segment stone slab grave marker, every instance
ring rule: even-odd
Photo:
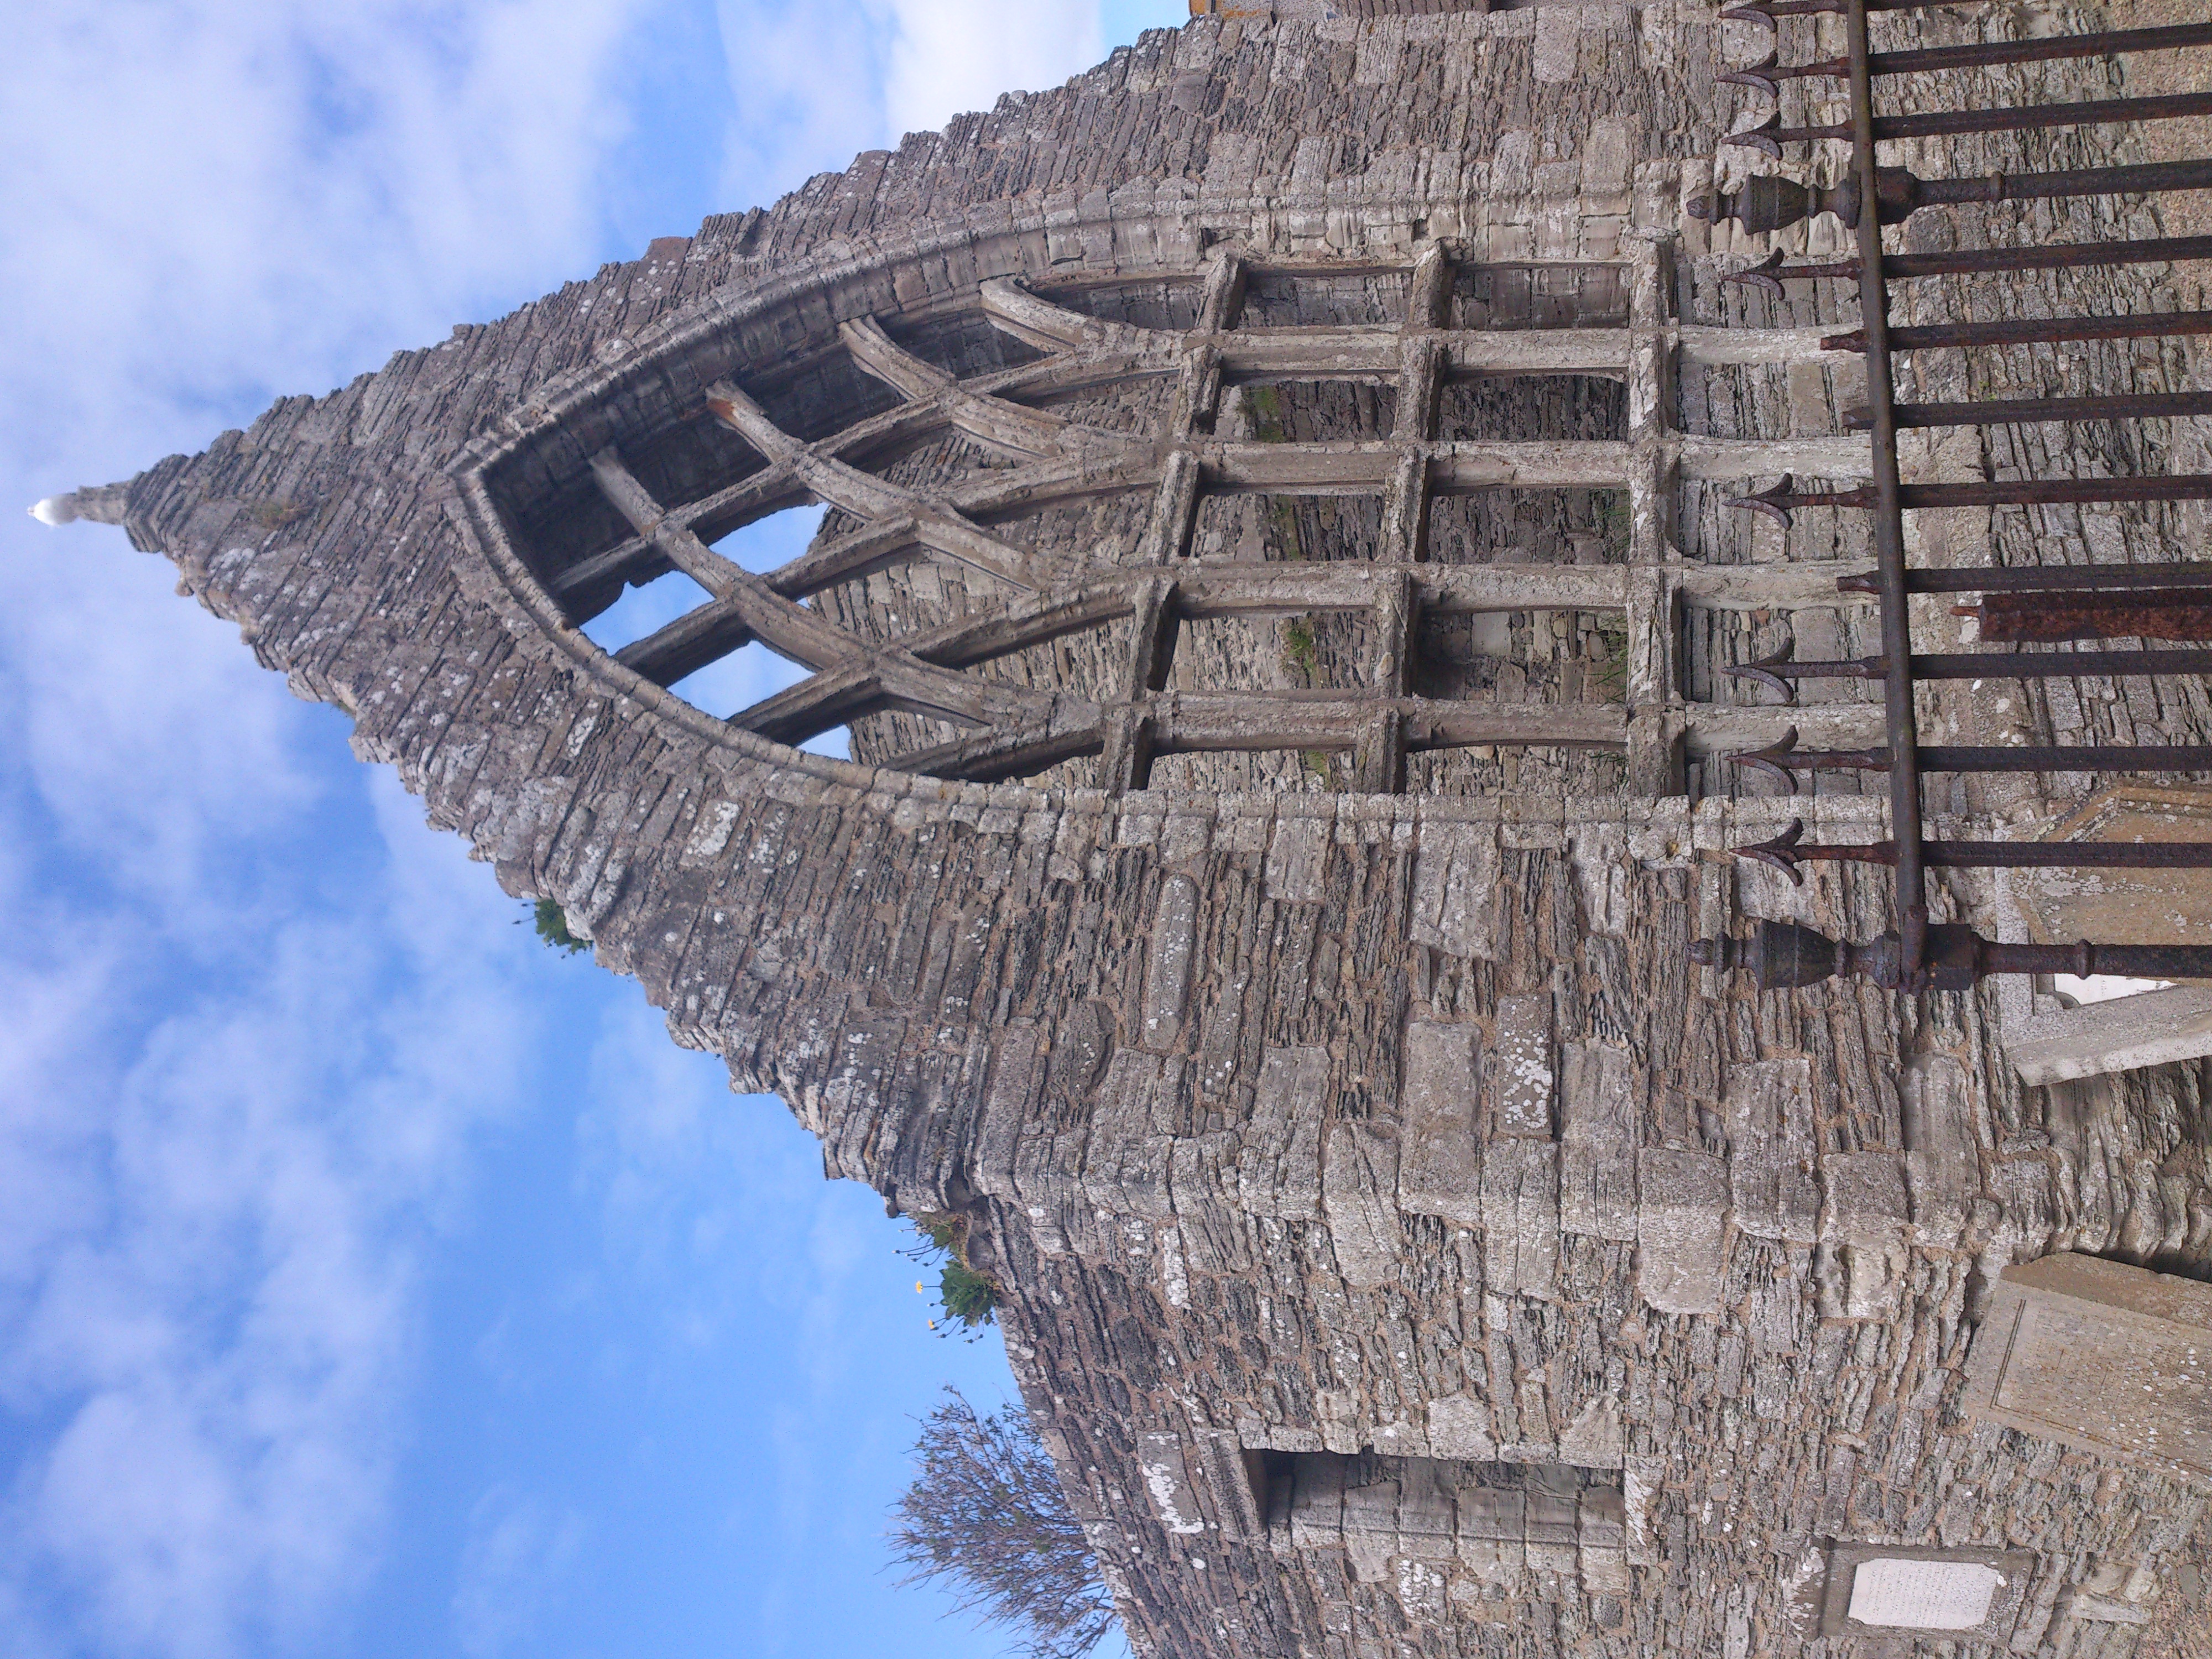
[[[1836,1547],[1829,1552],[1820,1615],[1820,1634],[1832,1640],[1854,1636],[1870,1640],[1881,1633],[1918,1632],[2000,1642],[2012,1634],[2038,1562],[2033,1552],[1917,1547],[1895,1545],[1864,1544]]]
[[[2061,1254],[2006,1270],[1968,1357],[1966,1408],[1972,1415],[2080,1449],[2129,1455],[2200,1482],[2212,1481],[2212,1285],[2085,1255]]]
[[[2124,942],[2165,940],[2199,942],[2212,936],[2212,871],[2182,868],[2150,868],[2136,870],[2059,870],[2014,876],[2014,890],[2029,920],[2031,936],[2040,942],[2069,943],[2085,939]],[[2051,827],[2042,839],[2091,842],[2193,842],[2212,839],[2212,788],[2130,783],[2100,790]]]

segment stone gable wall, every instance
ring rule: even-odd
[[[1766,915],[1863,939],[1884,926],[1885,882],[1826,866],[1797,890],[1723,853],[1782,827],[1784,803],[1496,790],[1439,799],[1163,790],[1132,796],[943,783],[782,751],[609,666],[496,551],[509,531],[455,476],[493,457],[578,477],[605,422],[660,421],[729,361],[805,364],[842,317],[927,306],[996,274],[1191,266],[1210,240],[1341,256],[1451,238],[1469,260],[1613,258],[1637,228],[1671,233],[1736,106],[1711,85],[1718,31],[1700,9],[1589,5],[1312,25],[1210,19],[1146,40],[1056,92],[1015,97],[529,306],[151,470],[129,488],[128,526],[301,694],[346,710],[362,758],[386,763],[520,894],[550,894],[667,1015],[676,1041],[725,1054],[737,1085],[777,1091],[823,1143],[825,1164],[916,1210],[962,1209],[1009,1287],[1008,1346],[1143,1651],[1180,1656],[1820,1652],[1797,1612],[1826,1540],[1940,1542],[2037,1551],[2014,1650],[2126,1653],[2132,1626],[2072,1619],[2069,1596],[2115,1561],[2156,1572],[2199,1522],[2201,1492],[1964,1418],[1962,1360],[1994,1274],[2052,1249],[2113,1249],[2201,1269],[2212,1257],[2212,1130],[2197,1067],[2029,1094],[2003,1066],[1996,994],[1910,1004],[1851,983],[1760,1000],[1686,961],[1686,941]],[[1480,1547],[1348,1551],[1273,1534],[1249,1469],[1271,1451],[1613,1471],[1628,1580],[1577,1566],[1502,1577]],[[1826,430],[1845,386],[1782,368],[1699,374],[1679,388],[1686,425],[1721,435]],[[1852,529],[1814,514],[1784,545],[1688,489],[1678,535],[1716,562],[1850,556]],[[1716,285],[1717,252],[1690,234],[1680,269],[1684,317],[1778,325],[1846,315],[1832,284],[1777,310]],[[2168,708],[2055,689],[2023,727],[2181,735],[2205,712],[2200,689]],[[2033,559],[2051,526],[1981,514],[1922,527],[1932,543]],[[1877,839],[1877,803],[1846,794],[1795,807],[1826,839]],[[2080,516],[2081,546],[2186,533],[2182,522]],[[1929,447],[1927,476],[2010,459]],[[1960,884],[1942,901],[1995,928],[1989,895]],[[797,424],[811,394],[798,369],[783,384]],[[2012,803],[1963,792],[1955,810],[1989,815]]]

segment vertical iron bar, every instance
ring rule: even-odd
[[[1893,834],[1899,845],[1894,902],[1906,983],[1917,976],[1924,954],[1926,919],[1920,774],[1911,661],[1910,612],[1907,593],[1881,215],[1872,210],[1861,213],[1856,231],[1861,270],[1859,284],[1871,421],[1875,501],[1874,539],[1878,567],[1883,651],[1892,671],[1883,679],[1886,721],[1893,763],[1889,773]],[[1846,15],[1854,165],[1862,201],[1870,205],[1880,200],[1866,0],[1850,0]]]

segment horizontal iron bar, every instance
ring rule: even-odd
[[[1884,254],[1882,264],[1886,278],[1922,278],[1951,275],[2212,259],[2212,235],[1998,248],[1970,249],[1948,252]],[[1777,285],[1783,280],[1830,278],[1856,280],[1861,271],[1856,258],[1787,267],[1778,250],[1759,265],[1726,274],[1722,280]]]
[[[1908,672],[1913,679],[2016,679],[2093,676],[2129,677],[2212,673],[2212,650],[2171,650],[1912,653]],[[1887,678],[1888,660],[1879,655],[1862,659],[1802,662],[1763,662],[1722,671],[1736,674],[1754,670],[1782,678]]]
[[[2179,945],[2008,945],[1985,939],[1961,924],[1942,924],[1926,927],[1923,963],[1910,965],[1897,934],[1889,933],[1863,945],[1837,941],[1801,924],[1763,919],[1747,940],[1728,936],[1694,941],[1688,951],[1692,961],[1722,970],[1740,968],[1751,971],[1762,990],[1807,988],[1838,974],[1866,977],[1889,989],[1966,991],[1990,974],[2069,974],[2087,978],[2100,975],[2161,980],[2212,980],[2212,946]]]
[[[1894,416],[1899,427],[1923,428],[2188,416],[2212,414],[2212,391],[1895,404]],[[1846,413],[1845,426],[1863,429],[1872,423],[1864,410],[1852,410]]]
[[[1918,349],[2069,341],[2167,337],[2212,333],[2212,311],[2200,310],[2104,317],[2023,319],[1890,328],[1888,337],[1892,350]],[[1825,351],[1863,351],[1863,330],[1825,336],[1820,343]]]
[[[2212,22],[2139,29],[2058,35],[2011,41],[1974,42],[1869,54],[1867,70],[1875,76],[2212,46]],[[1714,76],[1718,82],[1764,86],[1785,78],[1844,78],[1850,72],[1849,58],[1837,58],[1781,67],[1771,63]]]
[[[2194,159],[2104,167],[1923,179],[1903,167],[1869,167],[1867,179],[1853,174],[1832,185],[1815,185],[1780,174],[1756,174],[1744,179],[1738,190],[1692,198],[1683,208],[1692,217],[1714,222],[1733,219],[1746,233],[1770,234],[1820,214],[1834,215],[1845,227],[1857,228],[1870,203],[1881,225],[1899,223],[1927,207],[2114,194],[2168,192],[2212,189],[2212,160]],[[1861,250],[1859,270],[1881,254]]]
[[[2212,745],[1919,745],[1917,760],[1922,772],[1966,773],[2122,772],[2177,772],[2212,771]],[[1800,768],[1808,770],[1887,770],[1891,762],[1887,748],[1820,750],[1775,745],[1767,750],[1725,757],[1731,763],[1757,765],[1786,773]]]
[[[2212,842],[2023,842],[1930,840],[1922,842],[1923,860],[1930,866],[1966,868],[2212,868]],[[1887,841],[1874,843],[1795,844],[1785,855],[1792,860],[1808,859],[1894,864],[1897,855],[1896,842]],[[1750,853],[1764,849],[1738,848],[1739,852]]]
[[[1907,572],[1907,591],[1920,593],[2157,589],[2212,587],[2212,562],[2123,566],[2098,565],[2041,568],[1917,569]],[[1864,575],[1838,578],[1838,592],[1872,592]]]
[[[2101,975],[2152,980],[2198,980],[2212,978],[2212,947],[2180,945],[2111,945],[2084,942],[2072,945],[2012,945],[1981,940],[1972,962],[1976,978],[1993,974],[2067,974],[2085,979]]]
[[[2212,160],[2196,159],[2027,173],[1993,173],[1978,177],[1950,177],[1917,180],[1915,205],[1937,205],[2096,195],[2187,191],[2212,188]],[[2212,25],[2207,25],[2208,40],[2212,40]]]
[[[1930,510],[1966,507],[2178,500],[2212,498],[2212,473],[2151,477],[2000,481],[1966,483],[1908,484],[1899,486],[1899,504],[1902,508]],[[1730,500],[1728,505],[1752,507],[1786,516],[1790,509],[1814,505],[1868,509],[1875,503],[1871,485],[1840,491],[1799,491],[1785,487]]]
[[[1914,678],[2040,678],[2089,676],[2134,677],[2212,673],[2212,650],[2145,650],[2133,651],[2082,651],[2042,653],[1917,653],[1911,659],[1911,672]]]
[[[2068,745],[2009,746],[1922,745],[1918,752],[1923,770],[1947,772],[2153,772],[2212,771],[2212,744],[2166,744],[2162,745]]]
[[[1898,140],[1916,137],[2191,118],[2212,113],[2212,93],[2188,93],[2153,97],[1936,112],[1875,117],[1873,122],[1876,140]],[[1780,143],[1850,138],[1852,131],[1848,121],[1800,127],[1781,127],[1778,116],[1756,127],[1727,135],[1723,142],[1778,154]]]

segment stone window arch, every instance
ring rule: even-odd
[[[1671,539],[1674,495],[1686,481],[1733,483],[1786,468],[1847,472],[1863,439],[1765,441],[1686,437],[1668,419],[1669,376],[1681,354],[1778,362],[1818,349],[1797,333],[1682,328],[1668,320],[1660,248],[1645,241],[1613,262],[1482,264],[1445,241],[1355,259],[1188,246],[1189,227],[1168,225],[1150,240],[1178,254],[994,274],[1036,263],[1018,236],[952,238],[947,252],[802,268],[725,307],[710,304],[513,421],[461,472],[480,545],[539,626],[576,630],[631,585],[679,570],[706,592],[702,605],[611,656],[574,647],[617,685],[667,687],[714,659],[757,643],[799,665],[804,680],[746,708],[704,710],[707,729],[789,744],[849,725],[858,761],[922,775],[976,782],[1026,779],[1120,792],[1153,787],[1465,793],[1513,783],[1510,754],[1545,756],[1556,787],[1673,791],[1686,750],[1744,747],[1771,721],[1683,697],[1680,616],[1685,602],[1747,611],[1832,586],[1832,574],[1686,564]],[[812,501],[829,512],[805,554],[764,574],[745,571],[713,544],[747,522]]]

